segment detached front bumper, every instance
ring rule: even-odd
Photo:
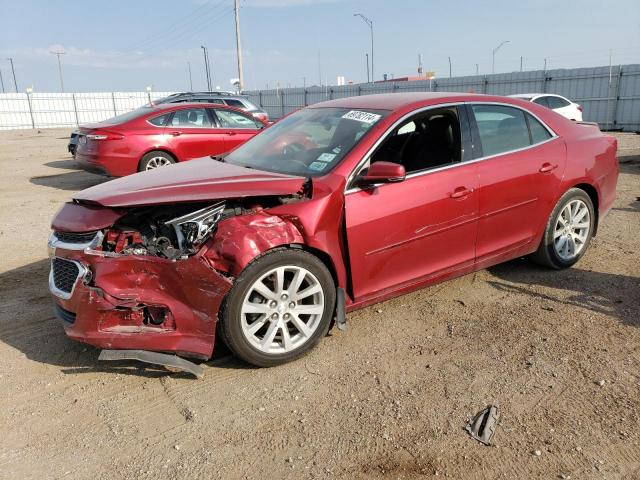
[[[176,353],[182,355],[208,359],[212,356],[218,312],[221,302],[231,286],[231,281],[211,267],[201,253],[186,259],[174,261],[152,256],[105,256],[87,244],[68,244],[53,237],[49,244],[52,267],[49,282],[57,316],[61,318],[67,335],[71,338],[100,348],[119,349],[134,349]]]

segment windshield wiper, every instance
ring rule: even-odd
[[[223,163],[225,162],[225,154],[221,154],[223,155],[210,155],[211,160],[212,159],[220,162]]]

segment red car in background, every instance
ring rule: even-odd
[[[55,215],[49,246],[51,260],[50,289],[68,337],[103,348],[173,353],[200,358],[211,358],[217,334],[237,356],[255,365],[268,366],[295,359],[317,344],[333,323],[344,326],[344,313],[438,282],[525,255],[552,269],[568,268],[580,260],[615,198],[617,177],[616,139],[600,132],[597,125],[571,121],[540,105],[512,98],[456,93],[396,93],[345,98],[317,104],[292,113],[221,159],[206,158],[107,182],[79,193]]]
[[[85,170],[114,177],[119,177],[184,161],[212,155],[219,155],[232,150],[252,137],[268,124],[264,121],[236,108],[219,105],[204,105],[200,103],[182,103],[147,106],[110,118],[99,123],[80,126],[76,160]]]

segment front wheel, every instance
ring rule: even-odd
[[[583,256],[587,249],[594,230],[595,222],[594,206],[589,196],[581,189],[573,188],[566,192],[560,199],[551,214],[546,227],[544,235],[537,251],[531,255],[532,260],[542,265],[557,269],[567,268],[573,265]]]
[[[301,356],[313,348],[328,331],[335,306],[336,290],[332,276],[325,265],[316,257],[301,250],[280,250],[267,254],[250,264],[236,280],[225,300],[220,316],[219,331],[228,347],[239,357],[255,366],[266,367],[288,362]]]

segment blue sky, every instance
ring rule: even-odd
[[[549,68],[607,65],[611,48],[614,63],[640,63],[640,0],[549,0],[525,1],[490,0],[486,2],[413,0],[242,0],[241,21],[246,85],[249,89],[288,85],[319,84],[321,69],[322,81],[335,85],[338,74],[357,83],[366,79],[365,54],[370,48],[368,27],[352,13],[361,12],[374,21],[376,78],[385,73],[401,76],[416,74],[418,53],[423,55],[424,70],[434,70],[437,76],[449,76],[448,56],[452,57],[453,76],[474,74],[478,63],[480,73],[490,73],[492,49],[504,40],[510,40],[496,55],[496,72],[518,71],[522,54],[525,70],[541,69],[546,57]],[[31,85],[39,92],[60,90],[56,59],[49,51],[63,49],[66,53],[62,58],[66,91],[139,91],[151,84],[156,91],[188,90],[189,86],[187,62],[191,62],[194,90],[206,88],[201,45],[209,46],[214,84],[229,90],[229,79],[236,76],[233,0],[136,0],[84,1],[0,0],[0,68],[7,91],[12,85],[7,57],[13,57],[20,91]]]

